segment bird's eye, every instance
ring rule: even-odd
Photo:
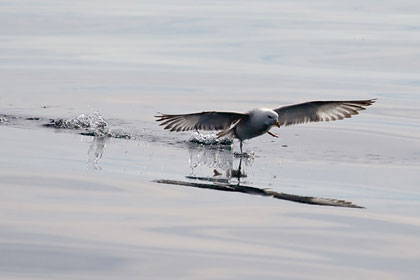
[[[274,118],[270,115],[266,116],[270,119]]]

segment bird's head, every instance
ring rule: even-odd
[[[278,114],[274,111],[270,109],[266,109],[265,108],[261,109],[258,109],[254,111],[255,116],[259,121],[264,123],[267,127],[270,127],[274,125],[280,127],[280,123],[278,121]]]

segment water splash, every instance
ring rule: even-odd
[[[188,142],[202,145],[217,146],[231,146],[233,142],[233,140],[229,138],[224,137],[222,138],[218,138],[216,134],[214,133],[204,135],[199,133],[200,132],[195,131],[191,136],[188,141]]]
[[[11,122],[12,120],[16,120],[18,118],[13,116],[2,114],[0,114],[0,124],[3,124]]]
[[[134,136],[128,133],[111,131],[110,127],[108,123],[102,116],[99,112],[95,111],[95,112],[88,114],[82,114],[75,118],[69,119],[61,119],[63,118],[55,119],[51,119],[49,123],[43,125],[45,126],[60,129],[83,130],[80,134],[87,136],[108,137],[128,139],[132,139]]]
[[[189,150],[189,162],[191,170],[193,171],[201,166],[212,169],[223,170],[220,172],[224,173],[233,167],[233,156],[231,150],[221,149],[215,149],[202,146],[197,146],[193,147],[189,147],[188,152]]]
[[[82,129],[86,131],[87,135],[91,133],[95,136],[107,136],[110,132],[108,124],[105,120],[100,114],[99,112],[95,112],[87,115],[86,114],[82,114],[75,118],[69,119],[51,119],[49,123],[43,126],[58,128],[56,129],[73,129],[78,130]]]
[[[89,147],[88,154],[88,158],[86,162],[86,166],[90,169],[98,170],[102,170],[102,168],[99,164],[99,160],[102,158],[106,145],[107,138],[105,137],[93,137],[93,138]]]

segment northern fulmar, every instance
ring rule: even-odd
[[[209,111],[186,114],[162,114],[155,116],[160,125],[171,131],[204,130],[221,130],[217,135],[218,138],[224,136],[237,138],[240,142],[240,149],[242,154],[242,141],[267,133],[275,138],[279,136],[269,131],[274,126],[280,127],[309,122],[329,121],[340,120],[345,118],[349,118],[353,115],[357,115],[359,111],[365,110],[365,107],[373,104],[377,99],[370,99],[368,100],[336,101],[313,101],[280,107],[275,109],[259,108],[250,111],[246,113]]]

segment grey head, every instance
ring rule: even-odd
[[[270,109],[264,108],[258,108],[253,110],[252,110],[247,113],[248,117],[242,121],[239,122],[235,127],[234,132],[234,136],[241,141],[259,136],[267,132],[275,125],[280,127],[278,120],[278,114],[274,111]]]

